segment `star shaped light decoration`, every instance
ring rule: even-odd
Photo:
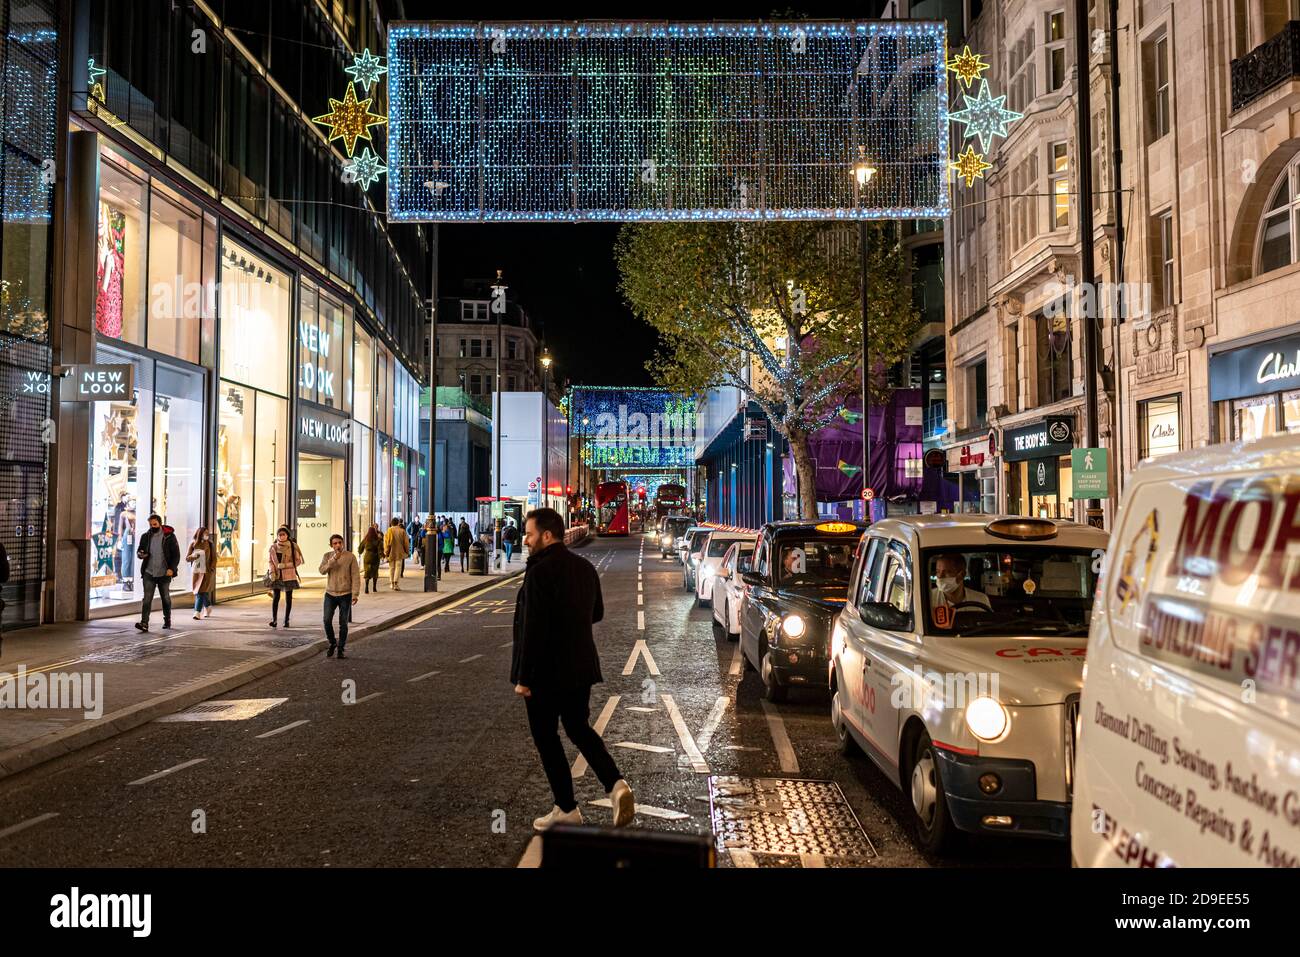
[[[968,44],[960,54],[949,60],[946,65],[947,69],[956,74],[964,86],[969,89],[974,80],[980,79],[983,72],[989,69],[990,65],[984,61],[981,54],[973,53]]]
[[[965,109],[950,114],[950,119],[966,126],[965,137],[978,136],[982,152],[987,153],[995,136],[1007,137],[1007,123],[1022,118],[1024,114],[1004,108],[1006,96],[991,97],[987,81],[982,79],[978,95],[972,98],[969,93],[964,93]]]
[[[968,188],[973,186],[974,179],[983,177],[985,171],[992,168],[992,164],[986,162],[982,154],[975,152],[973,145],[967,144],[966,149],[958,155],[957,160],[949,164],[951,168],[955,170],[958,176],[964,180]]]
[[[381,64],[381,58],[373,56],[369,49],[365,49],[361,55],[354,55],[353,64],[344,70],[353,77],[353,81],[362,85],[364,91],[369,93],[371,86],[378,81],[380,77],[387,72],[387,68]]]
[[[107,72],[105,68],[96,66],[94,57],[88,59],[88,64],[89,78],[92,85]]]
[[[373,152],[369,146],[365,146],[360,154],[353,156],[351,160],[344,165],[344,170],[351,176],[352,180],[360,185],[363,190],[368,190],[373,183],[382,175],[387,172],[387,168],[382,162],[379,156]]]
[[[323,115],[311,118],[313,122],[330,127],[329,140],[342,139],[348,156],[353,156],[357,139],[371,140],[369,126],[387,124],[387,117],[369,112],[369,107],[373,98],[358,100],[353,85],[349,83],[343,100],[329,99],[331,112]]]

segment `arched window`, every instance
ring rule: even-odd
[[[1263,274],[1283,267],[1300,260],[1300,230],[1296,229],[1300,221],[1300,154],[1290,162],[1282,173],[1266,205],[1261,222],[1256,261],[1256,274]]]

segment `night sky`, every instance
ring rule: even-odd
[[[618,275],[612,251],[619,224],[441,224],[440,233],[439,283],[441,296],[458,296],[465,280],[491,279],[500,268],[512,299],[517,299],[530,314],[555,359],[555,380],[600,385],[652,385],[644,364],[657,350],[658,334],[631,313],[618,290]],[[888,0],[867,0],[857,3],[798,3],[794,14],[771,3],[723,3],[695,4],[640,1],[612,8],[608,3],[540,4],[529,10],[527,19],[613,19],[610,9],[618,9],[617,19],[678,20],[727,19],[796,19],[800,14],[823,19],[871,18]],[[445,4],[425,0],[405,0],[408,19],[457,20]],[[502,19],[521,19],[516,6],[487,4],[465,19],[488,18],[499,9]]]

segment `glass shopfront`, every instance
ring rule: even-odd
[[[347,527],[346,475],[351,431],[349,420],[316,406],[300,402],[297,414],[298,424],[297,442],[298,460],[295,502],[295,522],[296,534],[305,559],[303,576],[316,576],[320,557],[329,550],[329,536],[338,533],[348,540]]]
[[[291,307],[291,279],[286,273],[239,245],[227,241],[222,250],[220,389],[218,416],[215,523],[217,527],[218,555],[216,584],[222,586],[256,582],[265,568],[265,557],[276,528],[288,521],[287,468],[289,453],[288,392]]]
[[[1049,418],[1029,426],[1006,429],[1003,434],[1006,494],[1006,510],[1008,514],[1048,518],[1072,519],[1074,515],[1071,457],[1073,446],[1073,416],[1064,415]]]
[[[1219,350],[1209,358],[1210,398],[1215,405],[1216,441],[1251,441],[1283,432],[1300,433],[1300,332]]]

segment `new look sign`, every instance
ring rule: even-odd
[[[74,365],[67,367],[61,381],[60,399],[64,401],[89,402],[94,401],[129,401],[133,396],[133,366],[129,364]]]

